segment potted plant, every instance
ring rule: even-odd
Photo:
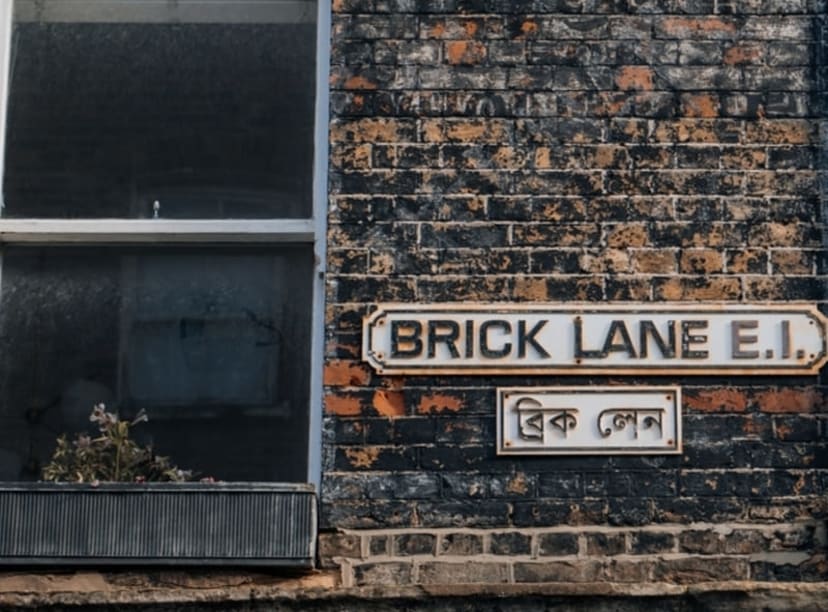
[[[94,407],[90,419],[98,428],[97,436],[83,433],[59,436],[51,461],[44,467],[42,483],[17,483],[0,487],[0,564],[134,564],[245,565],[312,567],[315,555],[316,506],[313,486],[301,484],[252,483],[221,483],[208,478],[197,482],[192,471],[179,468],[164,456],[157,455],[150,446],[140,446],[131,436],[133,428],[148,419],[143,411],[132,421],[121,420],[101,404]]]

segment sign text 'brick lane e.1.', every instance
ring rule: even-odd
[[[363,358],[381,374],[491,374],[495,373],[578,374],[606,373],[619,374],[664,373],[687,374],[815,374],[826,361],[826,330],[828,320],[812,305],[643,305],[569,306],[477,304],[420,305],[384,304],[363,321]]]

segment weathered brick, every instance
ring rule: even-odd
[[[755,396],[755,401],[761,411],[775,413],[807,413],[821,410],[823,406],[823,396],[819,391],[807,388],[803,389],[793,388],[779,388],[758,392]]]
[[[493,301],[504,301],[509,299],[511,279],[494,276],[468,276],[456,278],[441,278],[435,279],[425,278],[417,280],[417,292],[419,299],[425,302],[481,301],[484,296],[495,296]]]
[[[522,555],[528,555],[531,551],[531,536],[520,532],[514,532],[493,533],[490,537],[490,548],[489,553],[497,555],[507,555],[511,556]]]
[[[687,471],[681,473],[681,494],[685,496],[699,496],[744,497],[748,496],[752,477],[750,474],[708,470],[702,471]]]
[[[723,557],[713,558],[706,556],[664,560],[654,566],[653,579],[682,584],[696,582],[729,580],[746,580],[749,574],[749,562],[744,559]]]
[[[539,554],[542,556],[558,556],[573,555],[577,554],[579,549],[578,536],[572,533],[542,533],[538,536],[539,546]]]
[[[490,439],[493,434],[493,424],[490,419],[478,419],[467,417],[460,420],[452,418],[440,420],[437,424],[437,430],[432,439],[438,443],[469,444],[472,443],[483,443]]]
[[[704,389],[689,388],[684,389],[682,398],[685,407],[702,412],[745,412],[748,404],[748,396],[741,390],[736,388]]]
[[[650,301],[653,299],[652,292],[652,288],[649,279],[629,276],[623,277],[616,276],[606,279],[605,284],[605,294],[607,299],[613,301]]]
[[[676,540],[674,534],[663,532],[640,531],[632,533],[630,543],[630,552],[633,554],[653,554],[673,552],[676,545]]]
[[[728,147],[723,149],[720,161],[723,168],[738,170],[756,170],[763,169],[768,161],[768,157],[765,149],[755,148],[748,148]]]
[[[695,16],[691,17],[667,16],[656,20],[654,30],[655,36],[662,38],[672,38],[684,40],[729,40],[737,36],[740,30],[740,24],[733,18],[713,16]]]
[[[336,466],[345,470],[355,469],[360,470],[402,470],[411,469],[416,463],[416,454],[413,449],[375,446],[367,446],[360,448],[351,448],[337,449],[336,458]]]
[[[755,246],[765,245],[775,247],[798,247],[817,246],[819,238],[817,228],[810,224],[794,223],[767,222],[755,225],[749,230],[748,241]]]
[[[725,255],[726,259],[726,268],[728,273],[741,274],[758,274],[767,273],[769,260],[767,251],[760,249],[747,249],[743,250],[726,251]]]
[[[353,395],[337,395],[329,394],[324,397],[324,405],[326,413],[342,416],[357,416],[361,414],[363,409],[363,400],[359,396]]]
[[[611,577],[612,582],[647,583],[652,581],[653,569],[657,563],[649,560],[636,560],[632,561],[612,559],[604,563],[604,573],[607,577]]]
[[[574,561],[519,562],[514,563],[514,580],[519,583],[546,582],[595,582],[601,579],[602,567],[599,561],[587,559]]]
[[[417,502],[417,516],[421,526],[435,528],[459,528],[463,527],[484,528],[497,528],[509,524],[509,518],[511,511],[511,504],[501,500],[487,500],[476,499],[469,501],[442,501],[428,503],[422,502]]]
[[[539,495],[546,497],[557,497],[561,498],[580,497],[583,493],[583,477],[581,473],[551,472],[553,473],[541,474],[539,482]]]
[[[478,17],[468,17],[456,15],[446,17],[434,15],[436,16],[424,16],[419,19],[419,30],[415,30],[410,34],[418,33],[418,38],[425,39],[433,38],[440,39],[452,39],[489,38],[498,33],[501,27],[500,20],[496,18]]]
[[[318,539],[319,553],[320,557],[328,567],[332,566],[331,559],[339,557],[352,558],[361,558],[361,537],[356,534],[330,533],[320,533]]]
[[[512,298],[518,301],[558,301],[566,298],[578,301],[600,301],[603,297],[602,280],[600,276],[580,277],[562,276],[550,278],[520,277],[515,279]]]
[[[722,54],[722,43],[718,41],[688,40],[680,40],[678,43],[678,63],[686,65],[704,65],[717,64],[721,62]]]
[[[614,227],[608,229],[607,240],[608,246],[616,248],[641,247],[649,245],[649,234],[646,226],[639,224],[628,224]]]
[[[402,585],[410,583],[412,567],[408,563],[394,562],[377,562],[357,565],[353,568],[355,585],[360,586],[365,585],[380,586],[387,586]]]
[[[806,416],[781,416],[773,419],[774,434],[777,439],[785,441],[807,441],[819,439],[819,420]]]
[[[724,553],[729,554],[749,554],[758,553],[767,550],[768,546],[767,541],[763,534],[757,530],[736,529],[724,535],[721,548]]]
[[[826,284],[824,279],[817,277],[766,277],[762,278],[747,278],[745,294],[747,298],[756,301],[780,301],[785,300],[815,302],[824,301],[826,294]]]
[[[622,554],[626,553],[626,535],[622,533],[585,533],[587,555],[595,556],[610,556]]]
[[[630,254],[632,269],[636,272],[648,274],[667,274],[674,273],[677,269],[677,253],[675,249],[632,249]]]
[[[567,246],[598,246],[601,237],[600,228],[594,224],[572,224],[562,225],[533,223],[525,225],[516,225],[513,229],[512,243],[517,246],[547,246],[554,245],[558,247]]]
[[[608,520],[611,525],[626,526],[639,526],[648,524],[652,521],[653,515],[653,505],[646,499],[640,499],[628,498],[626,499],[609,499],[609,507]]]
[[[358,362],[346,360],[335,360],[330,361],[326,364],[323,376],[323,384],[331,386],[363,386],[367,384],[370,379],[370,374],[367,368],[362,364]]]
[[[740,279],[727,277],[701,278],[690,277],[684,278],[654,279],[654,293],[657,298],[668,301],[708,301],[712,300],[727,301],[738,300],[742,294]]]
[[[673,498],[662,498],[654,501],[654,516],[660,522],[676,522],[687,523],[699,521],[704,522],[723,522],[739,520],[746,517],[746,511],[741,500],[734,498],[694,498],[677,497]]]
[[[679,262],[679,272],[686,274],[713,274],[723,272],[724,266],[724,261],[722,253],[716,250],[708,249],[691,249],[682,251]]]
[[[362,317],[377,301],[432,302],[713,301],[822,303],[825,299],[818,120],[824,72],[819,70],[822,2],[799,0],[554,0],[336,0],[333,26],[329,221],[322,525],[341,528],[405,528],[411,536],[446,529],[414,559],[418,570],[350,557],[355,585],[408,583],[418,574],[422,582],[506,582],[512,563],[515,581],[691,582],[718,580],[811,580],[825,575],[814,532],[791,524],[828,515],[821,491],[828,486],[824,397],[815,380],[684,381],[684,454],[673,457],[506,458],[494,456],[493,379],[435,376],[424,379],[379,376],[360,363]],[[801,565],[746,558],[773,550],[810,555]],[[368,537],[369,555],[388,558],[398,534]],[[470,564],[435,565],[434,554],[469,556]],[[561,565],[546,555],[578,555],[582,539],[588,558]],[[474,558],[485,552],[501,559],[493,565]],[[552,563],[525,562],[534,551]],[[520,384],[543,384],[531,376]]]
[[[777,119],[752,122],[745,123],[744,140],[745,144],[772,144],[777,145],[781,144],[796,145],[808,144],[816,140],[815,124],[807,120],[793,119]]]
[[[424,562],[419,565],[419,582],[423,584],[472,584],[476,583],[489,584],[505,583],[509,581],[508,567],[505,563],[491,562],[470,562],[458,563],[436,562]]]
[[[375,501],[368,503],[364,501],[338,501],[334,503],[327,503],[323,499],[320,528],[327,529],[335,527],[345,529],[368,529],[394,527],[411,524],[414,513],[414,502],[390,501]]]
[[[416,533],[412,534],[406,534],[395,536],[393,542],[393,550],[395,555],[434,555],[436,551],[436,543],[437,539],[435,535],[428,533]]]
[[[496,144],[508,141],[513,128],[512,123],[504,120],[494,119],[430,119],[421,121],[420,130],[424,142],[471,142],[478,143],[487,142]]]
[[[522,473],[505,475],[495,475],[468,473],[445,473],[443,477],[444,496],[449,498],[506,497],[513,497],[517,498],[533,496],[536,485],[536,477],[527,475]]]
[[[722,552],[723,548],[723,541],[722,536],[714,531],[710,530],[695,529],[683,532],[678,537],[679,551],[697,554],[713,555]]]
[[[816,582],[823,581],[828,569],[828,563],[824,555],[818,554],[801,563],[779,563],[759,561],[751,564],[751,574],[759,580],[768,580]]]
[[[391,540],[387,535],[371,535],[369,541],[369,554],[372,556],[384,556],[389,554],[389,544]]]
[[[441,535],[439,549],[440,554],[445,555],[472,556],[482,554],[483,550],[483,545],[482,536],[476,534],[462,533],[451,533]]]

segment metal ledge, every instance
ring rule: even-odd
[[[97,220],[63,219],[0,219],[0,243],[56,244],[69,243],[97,244],[108,243],[211,243],[295,243],[312,242],[314,238],[314,221],[305,219],[261,220],[252,219],[236,220],[102,219]]]
[[[0,485],[0,565],[190,565],[259,566],[309,568],[314,566],[317,518],[315,490],[311,485],[255,483],[121,484],[37,484]]]

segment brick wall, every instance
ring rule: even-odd
[[[822,382],[815,377],[407,377],[378,376],[360,361],[361,319],[379,302],[627,302],[826,302],[823,214],[828,198],[826,167],[825,74],[826,6],[821,0],[335,0],[333,14],[329,242],[321,551],[325,565],[341,568],[343,585],[587,582],[819,581],[828,576],[825,519],[828,514],[828,419]],[[685,451],[682,456],[495,458],[495,386],[648,383],[683,385]]]

